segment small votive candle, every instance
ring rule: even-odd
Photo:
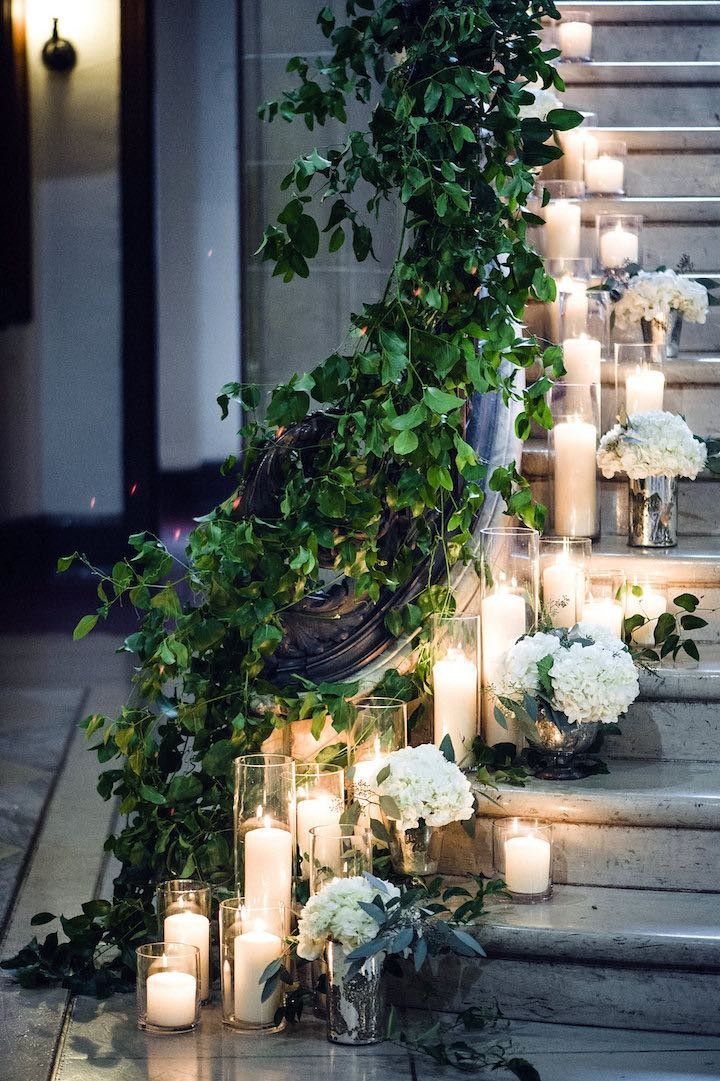
[[[598,259],[603,270],[620,270],[630,263],[638,263],[640,253],[640,234],[642,227],[642,217],[635,215],[597,215],[596,225],[598,244]]]
[[[627,150],[625,142],[614,141],[600,144],[594,157],[585,159],[584,174],[587,194],[603,196],[624,194],[625,161]]]
[[[511,821],[499,821],[494,824],[495,862],[497,873],[503,878],[513,901],[517,903],[537,903],[548,899],[552,892],[551,868],[552,864],[552,825],[515,819]]]
[[[148,944],[137,948],[136,988],[137,1018],[138,1028],[157,1033],[189,1031],[196,1027],[199,1017],[200,995],[200,952],[196,946],[186,944],[161,942]]]
[[[210,948],[210,916],[211,888],[202,882],[178,879],[165,882],[159,885],[156,892],[159,932],[165,943],[179,943],[198,947],[200,959],[200,996],[202,1002],[208,1002],[211,993]]]

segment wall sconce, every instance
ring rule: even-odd
[[[45,43],[42,50],[42,61],[46,68],[54,72],[63,73],[71,71],[75,66],[77,59],[77,53],[71,42],[59,36],[58,27],[59,18],[54,18],[52,35]]]

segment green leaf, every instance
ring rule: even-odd
[[[151,786],[143,783],[140,787],[140,794],[143,800],[158,806],[167,804],[165,796],[156,789]]]
[[[396,453],[400,455],[406,455],[411,453],[416,450],[419,444],[418,436],[411,430],[406,430],[401,432],[393,439],[393,448]]]
[[[382,795],[379,799],[380,808],[387,817],[393,820],[402,820],[402,814],[394,798],[388,795]]]
[[[547,116],[547,123],[556,130],[561,131],[566,131],[577,127],[583,123],[583,114],[575,110],[562,108],[564,109],[554,109],[549,112]]]
[[[82,639],[95,627],[98,621],[98,614],[93,614],[82,617],[74,629],[72,636],[75,641]]]
[[[432,113],[438,104],[442,96],[443,92],[442,85],[434,81],[430,81],[426,89],[424,97],[423,106],[426,113]]]
[[[450,413],[460,408],[465,404],[463,400],[454,395],[433,387],[426,387],[423,394],[423,399],[428,406],[434,413],[442,415]]]
[[[52,913],[43,911],[36,914],[31,918],[30,923],[31,926],[37,926],[44,925],[58,918]]]
[[[77,556],[77,552],[72,555],[59,557],[57,561],[57,571],[62,573],[69,569],[73,564]]]
[[[448,732],[443,738],[439,746],[439,749],[448,762],[455,763],[456,759],[455,752],[451,737]]]
[[[706,620],[694,615],[685,615],[680,618],[680,622],[683,629],[687,631],[695,630],[707,627],[708,624]]]
[[[699,604],[699,599],[695,596],[689,593],[683,593],[673,599],[673,603],[678,607],[683,609],[689,613],[695,612]]]

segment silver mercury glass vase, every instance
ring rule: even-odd
[[[381,983],[383,960],[377,956],[366,959],[360,970],[350,975],[351,966],[347,959],[347,953],[340,943],[330,939],[326,947],[327,979],[327,1037],[330,1042],[349,1045],[366,1045],[381,1042],[386,1038],[384,999]]]
[[[642,319],[641,324],[643,339],[647,344],[665,344],[667,358],[676,358],[679,353],[683,321],[682,313],[675,309],[671,309],[668,314],[667,327],[655,320]]]
[[[678,477],[650,476],[645,478],[629,480],[629,523],[628,544],[634,547],[663,548],[676,546],[677,542],[678,496]]]
[[[399,827],[397,821],[385,818],[385,822],[389,837],[389,851],[393,868],[397,873],[415,876],[436,875],[438,867],[438,860],[430,850],[435,830],[421,819],[418,827],[405,830]]]

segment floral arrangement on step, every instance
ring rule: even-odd
[[[644,320],[654,323],[667,331],[670,312],[675,310],[689,322],[701,324],[705,323],[709,307],[708,289],[698,281],[678,274],[675,270],[663,268],[655,271],[639,271],[630,278],[623,294],[614,307],[615,325],[620,329],[628,329]]]
[[[382,807],[387,817],[395,821],[401,830],[410,830],[423,826],[440,827],[453,822],[471,819],[474,812],[474,798],[469,780],[454,762],[449,761],[442,752],[431,743],[398,750],[390,754],[377,779],[377,793]]]
[[[649,411],[625,417],[602,437],[597,453],[598,466],[605,477],[610,478],[617,474],[624,474],[636,480],[653,476],[680,477],[694,480],[707,463],[707,445],[695,437],[682,417],[665,411]]]

